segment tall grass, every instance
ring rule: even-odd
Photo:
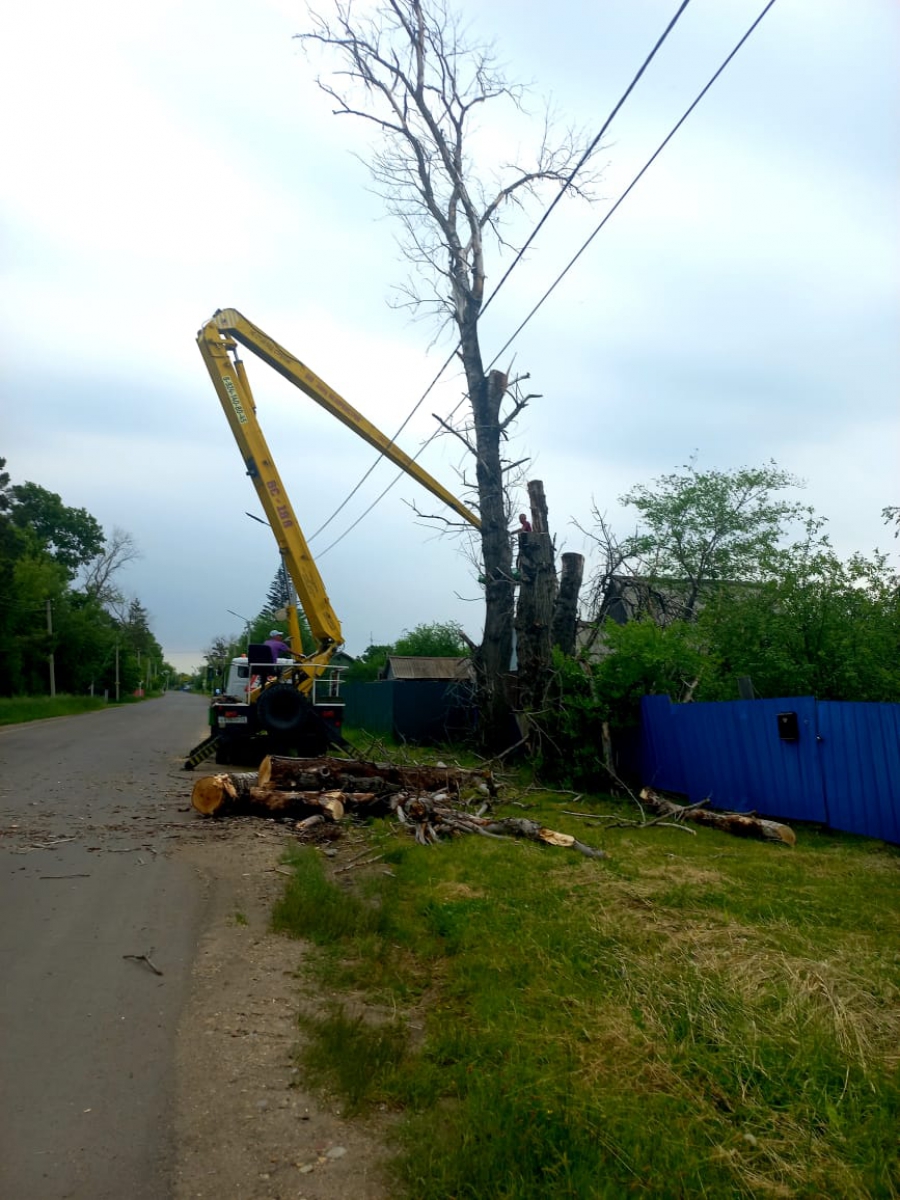
[[[594,830],[561,814],[546,798],[534,814],[547,824],[603,842],[611,857],[602,863],[527,844],[468,839],[426,850],[392,826],[376,825],[370,833],[393,874],[374,873],[353,888],[330,879],[318,850],[303,850],[276,918],[277,927],[312,940],[319,985],[346,997],[305,1019],[307,1068],[358,1112],[377,1102],[401,1112],[395,1168],[397,1193],[420,1200],[646,1196],[775,1197],[890,1197],[900,1195],[900,854],[877,843],[800,830],[796,850],[730,839],[711,830]]]

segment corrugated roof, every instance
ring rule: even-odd
[[[472,669],[469,657],[458,658],[427,656],[388,656],[386,668],[386,678],[401,680],[466,680],[472,678]]]

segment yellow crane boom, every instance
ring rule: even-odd
[[[240,343],[403,470],[475,528],[480,527],[480,519],[308,367],[233,308],[219,309],[197,334],[198,345],[244,462],[280,549],[318,649],[308,663],[325,663],[343,639],[340,625],[256,417],[256,407],[243,363],[236,352]]]

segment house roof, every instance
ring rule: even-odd
[[[466,680],[472,678],[472,669],[470,660],[466,657],[402,656],[388,656],[385,673],[386,679],[407,680]]]

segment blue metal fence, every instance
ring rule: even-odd
[[[708,797],[713,806],[740,812],[755,811],[768,816],[824,823],[838,829],[900,843],[900,705],[829,702],[817,702],[813,697],[675,705],[665,696],[647,696],[642,703],[642,772],[644,784],[686,795],[693,804]]]

